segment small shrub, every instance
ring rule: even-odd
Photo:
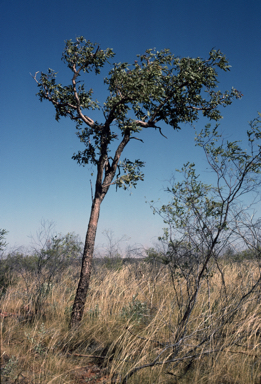
[[[15,375],[14,371],[16,370],[18,362],[18,360],[16,357],[12,356],[6,364],[1,370],[1,374],[0,372],[1,377],[7,379],[9,378],[13,378]]]
[[[117,253],[114,257],[110,257],[106,256],[104,258],[104,265],[107,269],[111,270],[115,270],[116,271],[121,270],[123,265],[123,261],[122,257],[118,254]]]
[[[44,345],[43,341],[47,333],[44,323],[42,323],[39,330],[32,336],[32,333],[25,333],[25,335],[27,339],[31,344],[35,353],[42,355],[45,353],[46,349],[45,345]]]
[[[14,283],[13,278],[13,270],[6,259],[4,260],[0,260],[0,297],[5,295],[6,292],[9,286],[13,283]]]
[[[146,323],[148,319],[148,308],[146,303],[141,301],[137,299],[138,294],[134,295],[133,295],[131,303],[128,304],[128,306],[123,307],[121,312],[120,317],[125,320],[131,319],[131,321],[133,321],[139,324],[142,323]]]

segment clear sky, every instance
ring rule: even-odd
[[[221,129],[232,139],[243,139],[249,121],[255,118],[261,109],[261,25],[260,20],[261,2],[256,0],[178,0],[24,0],[1,1],[0,7],[1,19],[1,92],[0,96],[1,110],[0,172],[1,176],[0,199],[1,203],[0,227],[9,230],[7,240],[10,247],[29,244],[29,235],[36,233],[42,219],[55,221],[57,231],[62,233],[75,232],[84,239],[89,217],[91,202],[90,180],[91,168],[80,166],[70,158],[80,147],[73,122],[62,118],[58,124],[54,118],[54,107],[46,101],[41,104],[36,96],[37,87],[30,74],[51,68],[59,72],[57,81],[66,84],[70,81],[70,71],[61,60],[65,40],[72,39],[82,35],[88,40],[99,43],[102,49],[110,46],[116,54],[114,62],[133,62],[138,54],[142,54],[146,49],[155,47],[159,50],[169,48],[175,55],[207,58],[210,50],[214,47],[225,53],[232,67],[230,72],[222,73],[220,77],[220,88],[223,92],[233,86],[244,94],[243,100],[235,100],[232,105],[222,110],[224,118],[221,122]],[[122,157],[138,158],[146,162],[144,182],[140,182],[131,194],[127,191],[110,189],[102,204],[97,239],[98,245],[105,241],[102,231],[110,229],[116,237],[129,236],[131,244],[138,243],[149,247],[162,233],[163,221],[154,215],[145,201],[160,198],[163,204],[169,199],[164,189],[175,170],[188,160],[197,163],[203,178],[208,176],[205,172],[204,156],[200,149],[194,147],[194,129],[186,124],[179,133],[164,125],[163,133],[167,136],[167,140],[158,133],[148,129],[141,134],[145,143],[131,141]],[[107,96],[106,87],[98,77],[86,78],[86,88],[94,88],[94,96],[102,103]],[[195,125],[197,132],[208,122],[202,118]],[[99,120],[103,116],[94,112],[90,117]]]

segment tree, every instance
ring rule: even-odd
[[[175,315],[174,324],[169,320],[169,338],[152,362],[139,366],[135,365],[126,375],[120,383],[125,384],[129,378],[141,369],[162,365],[175,367],[183,362],[187,362],[185,373],[190,369],[194,360],[206,354],[216,354],[233,345],[238,345],[238,339],[232,335],[223,343],[223,335],[228,335],[229,330],[228,326],[246,302],[256,301],[260,294],[261,272],[261,224],[260,219],[254,221],[253,204],[260,201],[261,169],[261,114],[250,123],[247,135],[249,146],[248,150],[243,149],[238,141],[231,142],[224,140],[217,130],[217,126],[212,130],[208,124],[196,138],[196,144],[202,147],[205,153],[209,169],[215,181],[214,186],[202,182],[196,172],[194,163],[186,163],[181,170],[184,178],[167,189],[171,197],[170,202],[159,209],[152,206],[155,213],[160,214],[168,226],[161,240],[167,243],[168,249],[166,253],[154,253],[154,259],[169,266],[173,288],[178,308]],[[257,273],[252,273],[251,282],[235,297],[232,291],[232,298],[227,296],[226,280],[218,257],[221,251],[232,245],[240,245],[248,248],[248,257],[251,250],[252,267],[257,264]],[[198,331],[190,327],[189,322],[197,301],[200,288],[206,278],[208,289],[208,315]],[[211,276],[211,258],[221,275],[222,287],[219,300],[219,308],[215,305],[210,306],[210,294],[209,280]],[[255,199],[252,204],[241,202],[242,196],[254,194],[259,195],[259,200]],[[186,291],[180,294],[180,277],[185,282],[184,286]],[[243,319],[247,316],[243,310]],[[215,348],[211,343],[215,339]],[[221,295],[225,297],[223,301]]]
[[[185,326],[194,307],[201,282],[208,270],[210,258],[213,258],[216,263],[224,281],[221,269],[218,264],[218,257],[226,247],[237,246],[248,246],[260,261],[260,250],[258,246],[260,239],[260,220],[254,223],[253,206],[260,201],[259,188],[261,184],[260,174],[261,164],[261,114],[250,123],[250,127],[247,131],[249,150],[244,150],[238,141],[230,142],[224,140],[217,130],[217,126],[212,130],[208,124],[196,138],[196,145],[202,147],[205,153],[210,172],[215,175],[216,185],[210,185],[202,182],[196,172],[194,163],[186,163],[181,170],[184,176],[184,180],[173,185],[168,191],[172,197],[171,203],[162,206],[158,213],[164,218],[164,222],[169,225],[170,230],[166,230],[163,239],[169,239],[169,247],[165,261],[172,263],[172,269],[179,268],[186,279],[191,279],[193,268],[196,265],[192,287],[188,282],[188,304],[183,314],[181,325]],[[255,193],[257,195],[251,205],[248,201],[245,205],[240,202],[241,197]],[[261,279],[260,275],[255,285],[259,283]]]
[[[144,176],[141,169],[145,164],[138,159],[134,161],[127,159],[120,162],[121,156],[127,144],[132,140],[143,141],[137,137],[141,130],[147,128],[157,129],[164,137],[159,123],[166,123],[174,129],[179,129],[181,123],[191,123],[197,120],[200,111],[210,119],[217,120],[221,118],[219,106],[226,106],[231,103],[233,98],[240,98],[241,94],[235,89],[221,93],[217,88],[217,67],[225,71],[229,70],[228,62],[223,54],[218,50],[211,50],[208,59],[204,60],[200,58],[183,58],[175,57],[168,48],[161,51],[149,49],[142,55],[138,55],[133,64],[123,63],[116,63],[112,65],[108,75],[104,80],[109,93],[107,98],[102,107],[97,101],[92,99],[93,89],[86,90],[79,78],[82,74],[94,71],[97,75],[114,54],[111,48],[103,50],[96,44],[79,37],[75,42],[67,41],[65,47],[62,58],[72,72],[71,84],[64,86],[56,82],[56,72],[50,68],[46,74],[41,72],[39,81],[36,73],[34,78],[38,85],[39,89],[38,95],[41,101],[45,99],[51,102],[55,106],[57,122],[61,117],[68,117],[76,123],[76,133],[80,140],[85,146],[84,150],[74,154],[72,158],[82,165],[93,164],[97,170],[95,188],[83,254],[81,274],[73,308],[70,325],[73,327],[79,324],[82,318],[91,272],[95,239],[101,204],[111,185],[126,188],[136,185],[138,180],[143,180]],[[84,110],[101,110],[103,114],[103,122],[98,122],[93,120]],[[114,148],[117,139],[114,155],[109,152]]]

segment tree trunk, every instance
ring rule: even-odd
[[[107,153],[107,135],[101,140],[102,144],[101,153],[97,166],[97,175],[94,199],[92,205],[91,213],[88,228],[86,235],[85,243],[82,261],[81,274],[73,306],[70,323],[70,329],[79,326],[83,316],[84,308],[91,275],[93,255],[100,210],[100,206],[105,196],[108,191],[116,172],[119,160],[122,152],[130,139],[130,129],[126,129],[122,140],[117,149],[111,166],[109,163]],[[108,126],[106,129],[106,135],[111,134]],[[103,182],[102,179],[105,171],[105,176]]]
[[[82,261],[81,273],[79,282],[73,306],[70,323],[70,328],[77,327],[80,323],[82,319],[87,293],[89,286],[90,279],[92,267],[92,261],[93,257],[96,234],[98,221],[99,220],[100,206],[103,199],[102,197],[96,197],[93,202],[91,212],[88,228],[86,235],[85,243]]]

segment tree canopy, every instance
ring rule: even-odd
[[[217,89],[217,70],[229,71],[230,67],[226,58],[219,50],[211,49],[208,59],[194,58],[181,58],[172,54],[169,49],[158,51],[149,48],[143,55],[138,55],[133,64],[123,63],[114,63],[104,81],[108,89],[108,96],[103,104],[92,98],[93,88],[86,90],[84,84],[79,78],[84,73],[94,72],[99,75],[102,67],[115,55],[112,49],[101,50],[98,44],[87,41],[82,37],[78,37],[75,42],[67,41],[63,52],[62,59],[73,73],[71,84],[64,86],[56,82],[57,73],[50,68],[46,74],[42,72],[39,81],[35,78],[40,89],[38,93],[40,100],[46,99],[52,102],[55,108],[57,121],[64,116],[68,117],[76,123],[77,135],[86,148],[73,155],[73,159],[83,165],[90,163],[100,167],[105,171],[105,179],[112,171],[123,170],[124,175],[116,179],[115,183],[119,186],[127,187],[132,184],[136,185],[137,179],[144,179],[140,169],[144,164],[139,159],[133,162],[128,159],[119,164],[119,156],[123,148],[130,139],[138,139],[135,135],[144,128],[152,128],[157,129],[163,134],[159,124],[163,122],[178,130],[182,123],[192,123],[198,119],[200,110],[208,119],[217,120],[221,118],[219,107],[231,104],[233,98],[241,98],[241,93],[235,89],[223,93]],[[114,141],[119,139],[119,134],[123,138],[114,156],[109,158],[109,145]],[[90,117],[91,112],[85,112],[94,109],[102,110],[103,122],[97,122]],[[112,180],[108,176],[105,185],[111,184]]]

